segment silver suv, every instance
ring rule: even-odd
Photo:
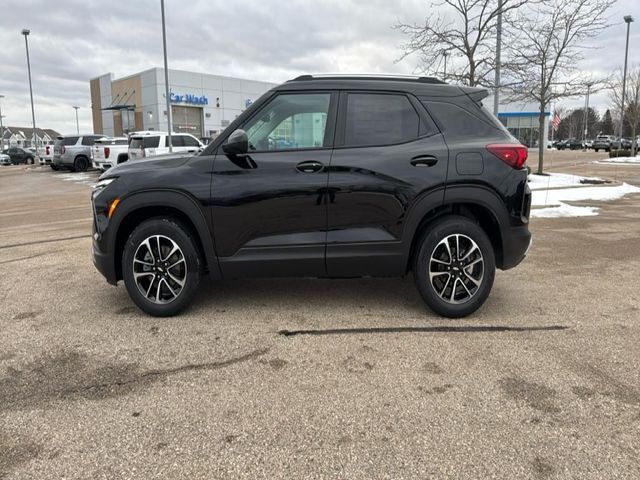
[[[56,170],[63,168],[73,171],[84,171],[92,166],[92,147],[97,139],[104,138],[104,135],[86,134],[88,135],[77,135],[61,136],[57,137],[54,147],[54,153],[53,157],[52,168]]]

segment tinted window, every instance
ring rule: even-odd
[[[181,147],[185,146],[184,138],[186,138],[184,136],[180,135],[172,135],[171,140],[172,146],[177,147]],[[168,135],[167,138],[167,143],[168,141]],[[168,147],[168,142],[167,145]]]
[[[248,136],[250,149],[262,151],[267,150],[279,150],[322,147],[324,143],[325,132],[330,100],[330,93],[309,93],[307,94],[281,94],[272,100],[250,120],[244,126]]]
[[[452,103],[432,102],[426,101],[425,106],[433,117],[439,122],[443,129],[445,134],[463,137],[480,137],[490,135],[495,135],[497,130],[503,131],[504,127],[497,122],[495,126],[488,121],[457,105]]]
[[[200,146],[198,140],[192,137],[188,136],[185,136],[183,137],[184,141],[184,145],[187,147],[198,147]]]
[[[75,136],[77,137],[64,137],[61,142],[62,145],[69,146],[75,145],[77,142],[79,137]]]
[[[132,137],[130,144],[130,148],[134,149],[145,148],[156,148],[159,146],[159,142],[160,136],[146,136],[144,137]]]
[[[417,113],[406,96],[389,94],[370,94],[350,93],[347,98],[345,136],[345,145],[350,146],[384,145],[400,143],[416,139],[419,135],[420,120]]]
[[[90,136],[86,136],[82,138],[82,140],[81,144],[85,146],[90,146],[94,144],[97,137]]]

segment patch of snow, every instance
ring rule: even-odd
[[[627,157],[609,158],[595,161],[594,163],[601,164],[629,164],[640,165],[640,155],[635,157]]]
[[[530,174],[528,183],[531,191],[570,186],[586,186],[580,182],[582,180],[603,181],[602,179],[595,177],[587,177],[569,174],[557,173],[550,173],[546,175]]]
[[[574,188],[543,190],[532,191],[532,205],[538,206],[557,205],[565,201],[585,201],[589,200],[602,201],[608,201],[618,199],[628,194],[640,192],[640,188],[634,186],[626,183],[618,186],[607,186]]]
[[[572,206],[564,203],[559,206],[535,209],[531,210],[530,217],[545,218],[573,217],[592,216],[597,216],[599,208],[593,207],[586,207]]]
[[[563,203],[567,201],[608,201],[618,199],[628,194],[635,193],[640,193],[640,188],[634,186],[626,183],[618,186],[610,186],[538,190],[532,192],[532,206],[544,206],[547,208],[532,208],[530,217],[555,218],[560,217],[591,216],[598,215],[598,207],[581,207],[573,206]]]

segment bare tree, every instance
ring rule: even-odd
[[[418,70],[425,73],[432,73],[454,82],[471,86],[481,85],[490,87],[493,83],[491,75],[495,67],[495,48],[496,22],[499,12],[505,15],[534,0],[457,0],[439,0],[431,3],[430,7],[432,12],[423,23],[405,24],[399,23],[394,26],[408,36],[408,41],[400,46],[404,52],[401,59],[417,54],[419,58]],[[448,58],[450,68],[446,68]]]
[[[603,80],[596,80],[576,74],[577,64],[583,57],[585,50],[590,48],[587,42],[596,36],[609,26],[606,12],[617,0],[547,0],[518,11],[515,20],[519,29],[510,29],[507,43],[509,60],[505,63],[504,67],[508,81],[509,98],[514,101],[535,101],[539,106],[539,138],[538,173],[543,174],[545,133],[544,125],[546,108],[556,99],[586,94],[588,84],[592,84],[592,93],[603,86]]]
[[[636,140],[637,133],[640,129],[640,67],[635,67],[631,68],[627,75],[625,98],[625,108],[624,119],[629,128],[630,135],[632,140],[632,152],[636,151]],[[619,119],[622,108],[622,70],[619,69],[614,80],[611,84],[610,100]]]

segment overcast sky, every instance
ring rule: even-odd
[[[396,63],[401,54],[402,34],[390,27],[397,22],[419,22],[433,11],[430,0],[290,0],[278,2],[266,0],[166,0],[169,67],[187,70],[277,82],[281,82],[303,73],[413,73],[417,59],[408,58]],[[0,95],[6,96],[0,100],[5,125],[31,126],[31,120],[23,28],[31,28],[29,40],[37,125],[66,133],[75,131],[75,115],[71,105],[80,105],[80,129],[86,132],[92,130],[90,107],[89,79],[111,71],[117,78],[162,65],[162,44],[159,0],[2,0],[0,15]],[[585,72],[620,67],[624,60],[625,27],[622,17],[627,13],[635,16],[630,43],[630,64],[640,64],[640,0],[619,0],[611,12],[612,27],[593,42],[601,48],[589,52],[588,58],[581,65]],[[608,101],[606,92],[592,97],[592,104],[604,109]],[[563,103],[570,107],[583,104],[584,98]]]

